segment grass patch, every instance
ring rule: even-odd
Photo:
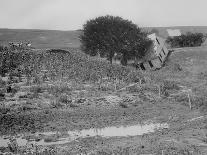
[[[128,108],[128,104],[123,102],[120,102],[119,105],[121,108]]]

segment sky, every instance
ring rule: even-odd
[[[207,26],[207,0],[0,0],[0,28],[30,29],[40,29],[63,30],[74,30],[81,29],[83,24],[88,20],[100,16],[110,15],[117,16],[130,20],[134,23],[141,27],[185,26]]]

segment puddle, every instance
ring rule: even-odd
[[[17,142],[19,146],[23,146],[30,142],[34,143],[37,145],[51,145],[64,144],[72,141],[77,139],[78,138],[83,138],[90,137],[99,136],[107,138],[112,137],[121,137],[134,136],[141,135],[154,132],[156,130],[165,129],[163,128],[168,128],[168,124],[166,123],[162,124],[158,123],[148,123],[150,124],[128,126],[114,127],[109,127],[97,129],[88,129],[77,131],[79,130],[64,132],[66,133],[52,132],[48,132],[36,133],[32,135],[29,135],[29,136],[34,138],[27,139],[27,141],[25,137],[28,137],[28,135],[21,136],[17,137]],[[4,137],[0,137],[0,147],[7,147],[8,143],[9,143],[9,139]],[[35,141],[34,137],[39,138],[39,141]]]

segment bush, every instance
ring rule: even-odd
[[[203,42],[204,42],[206,37],[205,38],[204,34],[200,33],[192,33],[188,32],[188,33],[184,35],[183,33],[181,36],[169,37],[167,38],[166,42],[172,47],[190,47],[201,46]]]
[[[21,62],[22,58],[22,53],[20,51],[16,52],[12,51],[7,49],[8,50],[2,51],[0,53],[0,74],[1,76],[5,76],[6,73],[11,73],[15,71],[15,69],[16,69],[21,65],[22,61]]]
[[[25,76],[31,84],[31,80],[35,80],[33,82],[40,85],[43,81],[38,76],[43,70],[47,70],[47,77],[51,80],[55,81],[61,79],[63,83],[62,86],[59,84],[54,84],[58,86],[54,86],[49,87],[49,91],[55,94],[55,93],[60,92],[64,92],[65,90],[70,91],[70,88],[66,84],[67,81],[86,82],[90,81],[91,82],[97,82],[101,78],[106,77],[114,79],[122,80],[126,80],[130,81],[131,77],[130,76],[134,77],[136,82],[136,76],[138,77],[141,73],[132,68],[118,65],[116,64],[109,64],[106,60],[102,61],[89,57],[82,52],[77,50],[72,49],[67,52],[49,52],[41,51],[35,52],[31,51],[18,51],[19,57],[17,60],[21,62],[18,68],[20,70],[20,74]],[[1,61],[1,56],[0,59]],[[129,73],[132,72],[134,73]],[[128,80],[127,78],[128,75]]]
[[[178,83],[174,81],[164,80],[162,86],[161,84],[162,90],[180,90],[179,84]]]
[[[114,91],[115,89],[115,85],[111,82],[104,82],[100,84],[99,89],[99,90],[104,91]]]
[[[68,104],[69,104],[73,101],[70,99],[69,98],[66,94],[62,94],[61,96],[60,94],[58,101],[67,105]]]
[[[6,86],[6,82],[4,80],[3,81],[1,77],[0,80],[0,88],[4,88],[2,87]]]
[[[50,101],[52,102],[50,103],[53,108],[60,108],[64,106],[65,106],[65,105],[57,100],[52,100],[54,101]]]
[[[31,97],[32,98],[38,98],[39,94],[44,92],[44,88],[42,86],[38,85],[36,86],[34,86],[30,87],[30,92],[33,93]]]
[[[128,87],[125,89],[131,93],[135,93],[135,92],[139,93],[143,92],[143,88],[141,86],[137,85],[133,85],[133,86]]]
[[[128,108],[128,104],[123,102],[121,102],[120,101],[119,106],[123,108]]]
[[[8,114],[6,113],[10,112],[10,108],[6,107],[2,107],[2,105],[0,105],[0,114]]]
[[[140,81],[140,79],[143,79],[143,77],[140,72],[135,71],[131,71],[127,76],[125,79],[125,81],[129,82],[130,83],[136,83]]]
[[[197,96],[193,97],[192,101],[196,108],[202,109],[200,110],[203,112],[207,112],[207,97],[205,96]]]
[[[72,88],[68,86],[68,84],[64,82],[62,83],[58,83],[54,85],[50,86],[47,87],[47,91],[51,94],[56,95],[54,96],[59,96],[59,94],[66,93],[68,93],[72,91]]]

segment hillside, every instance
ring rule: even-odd
[[[7,44],[11,41],[15,42],[24,41],[30,41],[32,42],[32,46],[36,48],[44,48],[42,49],[49,48],[76,48],[80,47],[80,42],[78,38],[81,32],[82,31],[68,31],[48,30],[42,30],[22,29],[0,29],[0,44]],[[163,38],[167,38],[168,34],[166,30],[169,29],[179,29],[182,33],[191,32],[195,33],[196,32],[207,33],[207,26],[180,26],[176,27],[146,27],[143,29],[149,32],[153,29],[157,29],[159,31],[159,35],[163,37]]]
[[[141,72],[132,68],[120,66],[115,64],[111,65],[106,61],[89,57],[77,49],[63,50],[27,50],[1,53],[0,58],[1,68],[11,70],[9,66],[13,64],[11,67],[19,64],[18,69],[13,71],[10,77],[0,77],[0,154],[6,154],[14,152],[21,154],[31,151],[42,155],[45,154],[59,155],[72,154],[76,155],[93,153],[98,155],[103,154],[150,154],[159,155],[168,153],[168,155],[177,154],[181,154],[206,155],[207,151],[207,91],[206,87],[207,83],[206,61],[207,55],[205,47],[180,49],[172,53],[170,58],[165,67],[155,72]],[[10,61],[3,61],[9,58]],[[1,62],[8,62],[6,65]]]

